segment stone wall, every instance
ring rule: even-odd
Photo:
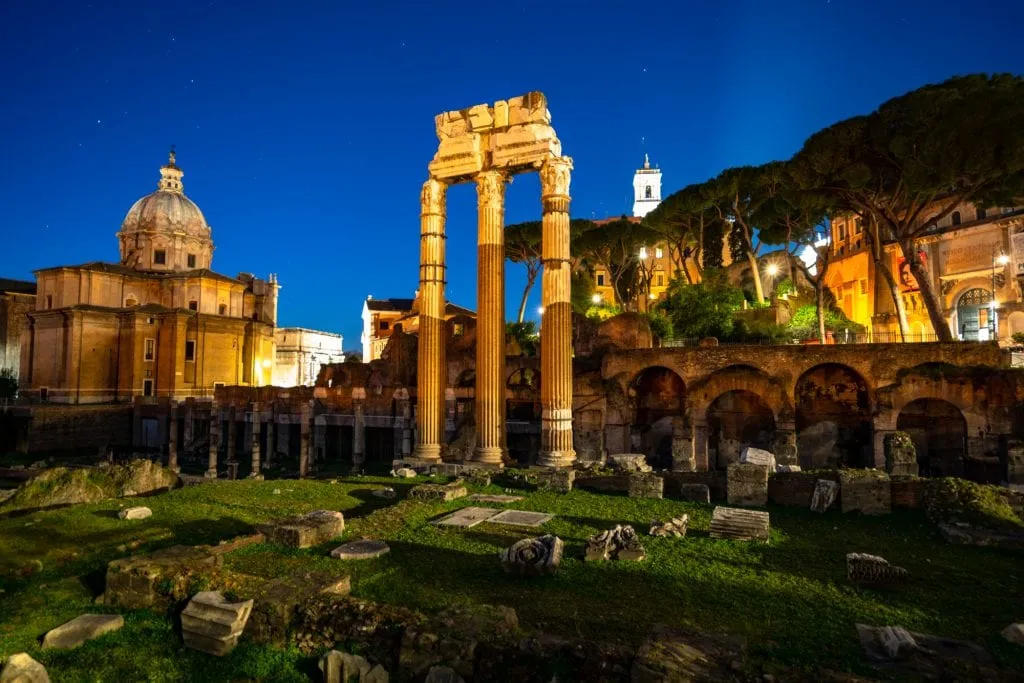
[[[20,413],[26,417],[20,421],[19,428],[24,429],[24,440],[18,449],[30,453],[43,454],[56,451],[79,451],[95,453],[103,446],[128,447],[132,444],[133,409],[131,405],[120,404],[99,406],[41,405],[21,408]]]

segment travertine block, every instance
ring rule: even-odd
[[[762,465],[750,464],[732,464],[727,467],[727,501],[730,505],[763,506],[767,504],[768,496],[768,468]]]
[[[768,540],[769,534],[769,513],[761,511],[756,511],[718,506],[714,509],[710,529],[710,537],[738,540]]]

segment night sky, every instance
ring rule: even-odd
[[[0,277],[31,279],[33,268],[119,259],[115,234],[133,201],[154,190],[170,144],[176,144],[186,192],[204,210],[215,240],[214,270],[225,273],[279,274],[281,290],[279,323],[342,332],[346,348],[358,347],[361,307],[366,295],[408,297],[417,287],[419,191],[436,144],[433,118],[438,112],[544,90],[564,152],[575,159],[572,212],[575,217],[602,217],[630,212],[632,174],[646,152],[664,171],[664,194],[715,175],[724,167],[789,157],[811,132],[842,118],[871,110],[887,98],[955,74],[982,71],[1024,72],[1018,29],[1024,25],[1024,1],[838,0],[715,2],[589,0],[578,2],[300,2],[3,0],[0,4],[0,232]],[[475,193],[470,185],[449,191],[449,300],[475,306]],[[535,175],[518,177],[508,191],[507,223],[540,218],[539,183]],[[524,277],[516,266],[508,268],[508,318],[514,317]],[[539,284],[528,309],[535,315]]]

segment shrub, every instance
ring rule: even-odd
[[[1011,338],[1014,343],[1020,344],[1024,344],[1024,332],[1017,332],[1013,334],[1012,333]]]
[[[652,333],[660,339],[664,340],[672,338],[673,334],[672,322],[670,318],[661,312],[655,311],[647,314],[648,319]]]

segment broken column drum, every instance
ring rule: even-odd
[[[539,171],[542,190],[542,244],[541,401],[542,423],[539,465],[565,467],[575,460],[572,438],[572,371],[569,232],[569,189],[572,160],[561,155],[561,145],[552,129],[545,96],[537,91],[516,98],[439,114],[435,120],[439,147],[429,166],[430,177],[423,186],[421,201],[420,308],[417,387],[415,458],[438,462],[444,454],[447,376],[445,358],[445,244],[446,186],[475,181],[478,191],[478,309],[476,360],[475,412],[478,441],[473,458],[482,464],[500,467],[507,458],[505,427],[504,214],[505,185],[514,174]]]

